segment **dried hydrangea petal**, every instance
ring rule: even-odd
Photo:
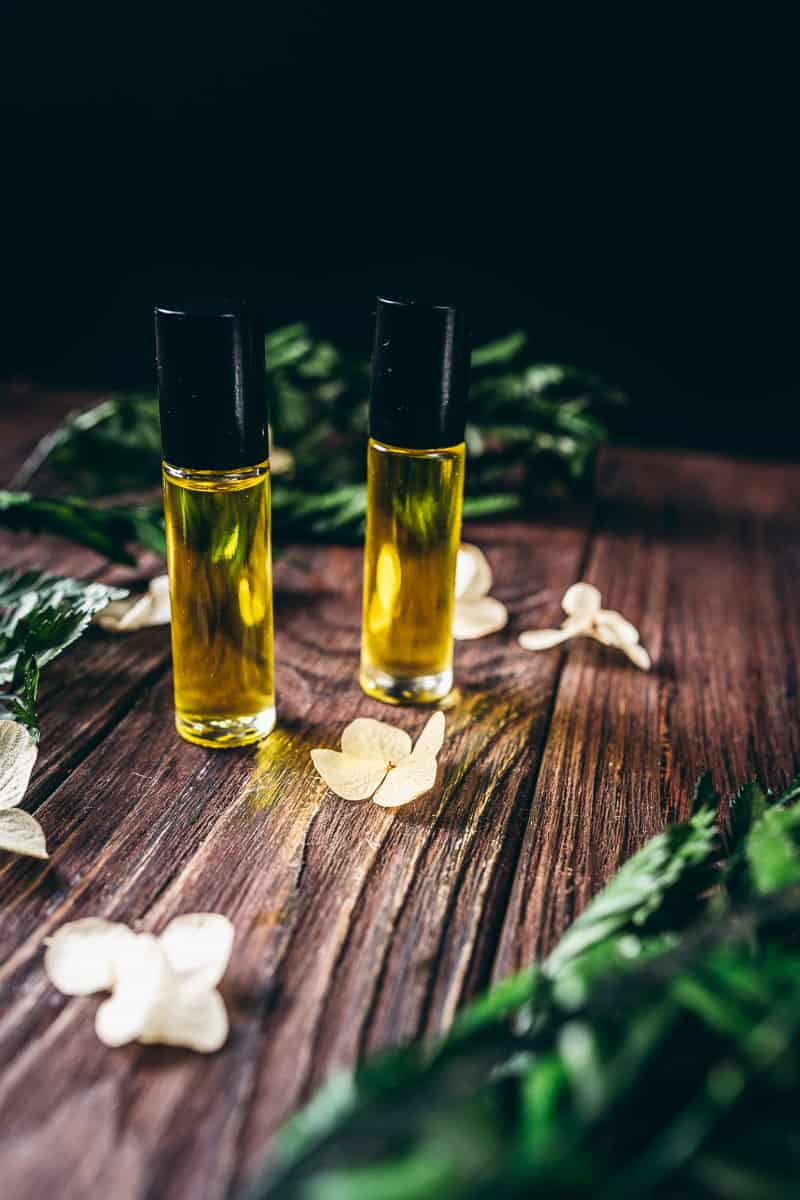
[[[151,580],[145,593],[112,602],[96,615],[95,620],[101,627],[111,632],[129,632],[145,627],[168,624],[170,620],[169,584],[168,575],[161,575]]]
[[[0,810],[10,809],[19,804],[26,793],[38,752],[38,744],[25,727],[18,722],[8,719],[0,719]]]
[[[584,582],[577,582],[567,589],[562,600],[562,608],[569,616],[581,616],[585,618],[594,618],[601,608],[602,599],[600,591],[594,586]]]
[[[437,711],[431,715],[419,736],[412,752],[415,758],[420,754],[426,754],[435,758],[441,749],[444,740],[446,724],[445,714],[441,711]]]
[[[592,626],[581,616],[571,616],[564,621],[559,629],[549,629],[525,631],[519,635],[518,642],[524,648],[530,650],[542,650],[551,648],[564,642],[575,636],[586,634]]]
[[[15,808],[0,810],[0,850],[39,859],[47,859],[48,855],[44,832],[36,819],[25,811]]]
[[[96,1035],[105,1044],[112,1047],[124,1045],[138,1038],[148,1026],[170,983],[172,976],[166,956],[157,939],[149,934],[141,934],[129,940],[116,942],[113,994],[98,1009],[95,1022]]]
[[[170,921],[160,936],[159,941],[173,971],[187,978],[193,987],[203,989],[213,988],[219,983],[229,963],[234,939],[234,926],[225,916],[214,913],[184,914]]]
[[[638,643],[633,644],[625,643],[620,643],[619,648],[636,666],[645,671],[650,670],[652,665],[650,657],[648,653],[642,645]]]
[[[348,725],[342,733],[341,748],[344,754],[370,759],[380,758],[385,762],[396,763],[411,753],[412,745],[410,736],[405,731],[378,720],[363,717],[356,719]]]
[[[613,610],[600,610],[595,617],[595,625],[597,630],[608,637],[608,644],[636,644],[639,640],[639,633],[635,626],[619,613]]]
[[[118,948],[121,941],[135,939],[136,935],[125,925],[98,918],[84,918],[62,926],[50,940],[44,961],[44,968],[50,980],[57,989],[67,995],[89,995],[112,987],[115,979]]]
[[[138,1041],[144,1044],[156,1043],[182,1047],[206,1054],[220,1049],[228,1037],[229,1023],[224,1001],[217,990],[199,990],[184,986],[177,986],[165,990],[151,1014],[147,1024],[138,1036]]]
[[[340,797],[349,800],[364,800],[371,796],[386,774],[387,768],[386,760],[374,758],[370,759],[327,749],[313,749],[310,754],[316,769],[330,789]]]
[[[488,595],[492,582],[492,573],[489,563],[482,551],[475,545],[464,543],[458,548],[455,581],[455,600],[476,599]]]
[[[454,608],[453,635],[456,640],[468,640],[480,638],[499,631],[508,623],[508,612],[504,605],[493,597],[484,596],[477,599],[457,601]]]
[[[388,773],[384,781],[377,790],[373,798],[375,803],[383,807],[393,808],[407,804],[432,788],[436,780],[437,764],[435,757],[423,751],[415,752],[409,758]]]

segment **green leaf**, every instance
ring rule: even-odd
[[[38,498],[27,492],[0,491],[0,525],[12,530],[63,536],[115,561],[131,565],[136,561],[128,546],[139,543],[164,557],[165,553],[163,513],[160,505],[135,505],[125,508],[102,508],[76,498]]]
[[[756,893],[765,894],[800,883],[800,808],[775,808],[766,810],[750,831],[746,839],[745,856]]]

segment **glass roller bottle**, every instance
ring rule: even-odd
[[[360,684],[365,692],[383,702],[431,704],[443,699],[453,688],[453,614],[456,559],[460,538],[465,462],[464,430],[468,376],[468,349],[462,313],[453,308],[379,297],[377,303],[368,453],[368,485]]]
[[[264,387],[264,338],[258,322],[243,303],[222,303],[155,308],[156,348],[162,438],[164,501],[170,593],[176,729],[184,739],[209,747],[235,747],[259,740],[274,728],[275,712],[267,404]]]

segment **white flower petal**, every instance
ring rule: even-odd
[[[652,663],[649,655],[643,646],[638,643],[634,644],[622,643],[619,647],[622,651],[636,666],[645,671],[650,670]]]
[[[124,1045],[137,1038],[147,1028],[174,978],[165,955],[157,939],[149,934],[141,934],[128,941],[116,942],[115,980],[112,996],[98,1008],[95,1023],[96,1036],[105,1044],[114,1047]]]
[[[488,594],[492,583],[492,573],[489,563],[482,551],[475,545],[463,543],[458,550],[457,556],[455,580],[455,599],[476,599]]]
[[[349,800],[362,800],[371,796],[386,774],[387,768],[386,760],[382,758],[374,758],[370,759],[327,749],[313,749],[310,754],[316,769],[330,789],[340,797]]]
[[[273,445],[270,449],[270,456],[269,460],[270,468],[270,474],[274,476],[290,473],[294,468],[295,462],[293,454],[287,449]]]
[[[412,744],[410,736],[403,730],[371,718],[357,718],[346,727],[341,736],[341,747],[343,754],[372,759],[379,758],[386,762],[396,763],[411,753]]]
[[[9,719],[1,719],[0,724],[0,810],[10,809],[19,804],[26,792],[38,752],[38,744],[25,727],[17,722]]]
[[[199,1052],[208,1053],[216,1051],[224,1044],[229,1032],[229,1024],[226,1009],[220,993],[216,990],[199,990],[178,985],[164,991],[147,1024],[137,1038],[143,1044],[157,1043],[185,1047]]]
[[[151,579],[146,593],[111,602],[100,612],[94,618],[98,625],[110,632],[129,632],[145,627],[168,624],[170,619],[169,583],[167,574]]]
[[[198,913],[183,915],[173,919],[160,935],[159,941],[172,969],[181,976],[186,976],[192,987],[207,990],[216,986],[222,978],[229,962],[234,940],[234,926],[225,916],[214,913]]]
[[[560,644],[572,637],[585,635],[591,631],[591,622],[581,616],[571,616],[564,621],[559,629],[532,630],[521,633],[518,639],[520,645],[529,650],[544,650]]]
[[[85,918],[63,925],[51,939],[44,960],[44,968],[51,982],[58,990],[67,995],[89,995],[101,990],[108,990],[114,985],[118,957],[126,952],[119,947],[121,942],[135,939],[136,935],[125,925],[98,918]]]
[[[390,771],[372,799],[380,806],[394,808],[408,803],[432,788],[436,780],[437,764],[435,757],[424,752],[414,752],[405,762]]]
[[[592,585],[584,582],[577,582],[567,589],[562,600],[562,608],[569,616],[581,616],[585,618],[592,618],[600,611],[602,598],[598,589]]]
[[[508,620],[508,611],[501,602],[489,596],[485,596],[475,599],[457,600],[454,609],[453,634],[457,640],[469,640],[487,636],[504,628]]]
[[[441,749],[444,740],[446,724],[445,714],[441,711],[437,711],[430,716],[419,737],[412,752],[414,757],[423,754],[431,756],[435,758]]]
[[[37,820],[25,811],[15,808],[0,810],[0,850],[40,859],[48,859],[44,833]]]
[[[598,630],[610,636],[609,645],[612,641],[616,644],[636,644],[639,640],[639,633],[633,624],[625,619],[620,613],[614,610],[606,610],[600,609],[595,618],[595,624]]]

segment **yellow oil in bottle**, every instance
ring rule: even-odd
[[[172,645],[177,731],[187,740],[211,747],[233,747],[260,740],[274,727],[275,711],[270,520],[270,480],[268,463],[233,471],[189,471],[164,464],[163,471],[168,564],[170,583]]]
[[[456,557],[460,540],[465,457],[465,444],[434,450],[401,449],[370,439],[368,453],[368,488],[360,686],[371,696],[389,703],[433,703],[445,697],[452,688],[453,616]]]

